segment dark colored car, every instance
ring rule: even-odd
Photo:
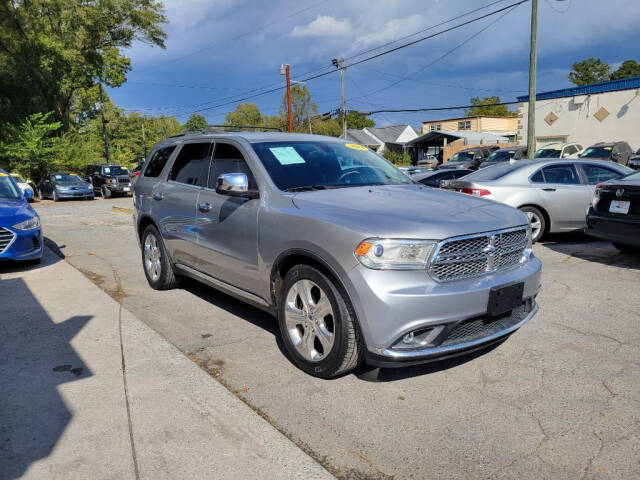
[[[101,194],[103,198],[109,198],[113,195],[131,195],[131,180],[128,169],[116,164],[94,164],[87,166],[85,173],[87,180],[92,184],[94,192]]]
[[[494,145],[495,146],[488,146],[468,148],[455,153],[448,162],[446,162],[438,166],[437,169],[450,169],[459,168],[477,170],[482,162],[484,162],[490,155],[494,151],[499,149],[499,147]]]
[[[511,147],[493,151],[486,160],[480,164],[479,168],[485,168],[505,161],[516,160],[527,158],[527,147]]]
[[[627,165],[631,156],[633,155],[633,151],[629,144],[620,140],[619,142],[599,142],[585,149],[578,157],[597,160],[604,160],[613,161],[620,164]]]
[[[437,188],[440,188],[440,182],[444,180],[452,180],[460,178],[468,174],[473,172],[473,170],[467,169],[446,169],[442,170],[435,170],[424,173],[413,175],[412,179],[426,186]]]
[[[640,170],[640,149],[638,149],[634,155],[630,158],[628,163],[627,166],[631,168],[636,170]]]
[[[640,253],[640,171],[619,179],[613,180],[596,185],[591,204],[587,213],[587,224],[586,233],[597,238],[608,240],[620,251]]]
[[[75,198],[84,199],[94,199],[94,193],[90,183],[86,182],[76,175],[64,172],[58,172],[45,176],[38,185],[39,198],[42,200],[46,198],[51,198],[56,202],[62,199],[71,199]]]

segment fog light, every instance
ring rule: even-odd
[[[415,333],[411,332],[403,336],[403,341],[405,344],[409,344],[413,342],[414,340],[414,334]]]
[[[422,328],[405,334],[394,343],[391,348],[401,350],[423,348],[427,346],[441,333],[445,326],[436,326],[434,327]]]

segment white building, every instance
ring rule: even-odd
[[[537,146],[558,142],[562,143],[575,142],[587,147],[597,142],[626,141],[634,150],[640,148],[640,77],[629,78],[541,93],[536,94],[536,116],[535,127]],[[527,135],[528,96],[518,97],[518,141],[522,146],[527,144]]]

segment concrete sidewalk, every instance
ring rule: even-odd
[[[137,319],[70,265],[47,250],[41,266],[0,271],[0,479],[19,478],[56,479],[141,479],[333,478],[328,472],[173,346]]]

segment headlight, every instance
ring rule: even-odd
[[[40,222],[39,217],[36,216],[24,221],[14,225],[13,228],[24,231],[34,229],[40,227]]]
[[[394,239],[386,239],[374,238],[365,240],[358,245],[354,252],[357,259],[365,266],[372,269],[401,270],[426,269],[431,254],[437,242],[432,240]]]

